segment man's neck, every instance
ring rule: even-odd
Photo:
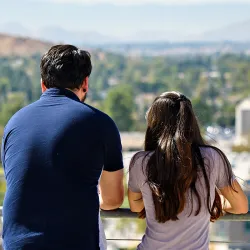
[[[72,92],[78,97],[81,102],[83,98],[81,95],[79,90],[77,89],[72,89],[74,90],[67,88],[66,89]]]

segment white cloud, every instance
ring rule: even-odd
[[[249,3],[250,5],[250,0],[42,0],[45,1],[61,3],[68,3],[89,4],[101,4],[106,3],[118,5],[138,5],[151,3],[152,4],[176,5],[203,4],[221,4],[226,3],[224,4],[235,3],[239,4],[242,3]]]

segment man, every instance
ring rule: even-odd
[[[51,48],[43,57],[41,61],[41,86],[43,94],[40,99],[16,113],[10,120],[5,128],[2,146],[2,162],[4,167],[7,184],[7,190],[4,202],[3,213],[3,241],[5,250],[88,250],[105,249],[100,246],[99,219],[99,206],[105,210],[117,209],[122,203],[124,198],[123,181],[123,168],[120,137],[114,122],[105,114],[83,103],[86,97],[89,87],[88,83],[92,68],[89,53],[81,50],[71,45],[58,45]],[[100,195],[100,205],[98,195],[98,183]]]

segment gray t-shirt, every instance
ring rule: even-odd
[[[152,197],[152,193],[147,183],[145,183],[146,178],[142,168],[144,168],[151,154],[150,154],[143,160],[145,156],[148,152],[143,151],[136,154],[134,166],[130,168],[128,187],[133,192],[141,192],[142,194],[146,212],[146,219],[147,225],[145,235],[143,236],[141,244],[136,248],[139,250],[164,250],[168,249],[177,250],[209,250],[209,231],[210,215],[207,208],[206,201],[206,187],[204,178],[201,172],[196,184],[197,191],[199,192],[201,199],[202,205],[200,213],[196,216],[194,214],[198,205],[197,201],[193,194],[193,212],[190,217],[191,208],[190,195],[187,194],[187,203],[183,212],[178,215],[179,220],[175,221],[168,221],[165,223],[158,223],[155,219],[155,211]],[[215,198],[215,188],[222,188],[228,185],[226,170],[226,168],[220,155],[213,148],[201,148],[201,153],[204,158],[205,165],[207,166],[210,185],[211,205]]]

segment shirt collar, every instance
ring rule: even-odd
[[[73,100],[80,102],[80,100],[76,94],[71,91],[67,89],[61,88],[50,88],[46,90],[41,96],[41,98],[46,97],[56,97],[65,96]]]

